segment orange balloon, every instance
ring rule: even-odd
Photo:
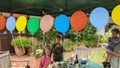
[[[6,24],[5,23],[5,18],[2,16],[0,16],[0,31],[4,29]]]
[[[77,11],[73,13],[70,19],[70,23],[73,29],[77,32],[78,32],[84,28],[86,26],[87,22],[87,15],[82,11]]]

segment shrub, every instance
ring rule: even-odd
[[[68,40],[64,45],[65,52],[66,51],[72,51],[75,44],[75,43],[70,40]]]
[[[111,35],[111,30],[109,30],[104,37],[103,36],[100,40],[101,43],[105,43],[109,40],[108,39]]]
[[[80,44],[82,44],[86,46],[87,47],[94,47],[94,43],[91,41],[81,41]]]

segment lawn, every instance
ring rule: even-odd
[[[90,57],[89,57],[91,61],[95,62],[102,65],[102,62],[105,60],[106,56],[106,52],[105,48],[94,48],[96,49],[92,49],[91,52]]]

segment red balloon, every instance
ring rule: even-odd
[[[5,18],[2,16],[0,16],[0,31],[4,29],[6,24],[5,23]]]
[[[87,15],[82,11],[77,11],[73,13],[70,19],[70,23],[73,29],[77,32],[78,32],[84,28],[86,26],[87,22]]]

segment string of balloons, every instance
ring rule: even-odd
[[[50,15],[45,15],[40,21],[38,18],[34,17],[30,18],[27,22],[27,20],[25,16],[22,16],[18,17],[17,21],[13,16],[8,17],[7,21],[3,16],[0,16],[0,31],[2,31],[5,27],[6,25],[7,30],[10,31],[11,34],[14,30],[15,28],[15,26],[18,32],[19,35],[27,26],[27,30],[33,35],[34,35],[36,31],[40,28],[43,32],[43,34],[44,34],[50,30],[53,26],[54,24],[54,26],[58,32],[63,33],[61,34],[65,35],[69,28],[71,26],[75,31],[77,33],[85,27],[87,23],[87,18],[88,20],[86,13],[82,11],[77,11],[75,12],[74,12],[70,18],[66,15],[65,14],[61,14],[55,18],[54,18]],[[103,7],[98,7],[94,9],[93,9],[90,14],[89,18],[90,22],[97,30],[98,31],[100,30],[108,23],[109,19],[109,12]],[[120,5],[117,5],[113,10],[111,16],[112,19],[114,23],[118,25],[119,27],[120,25],[120,14],[119,9],[120,11]]]

